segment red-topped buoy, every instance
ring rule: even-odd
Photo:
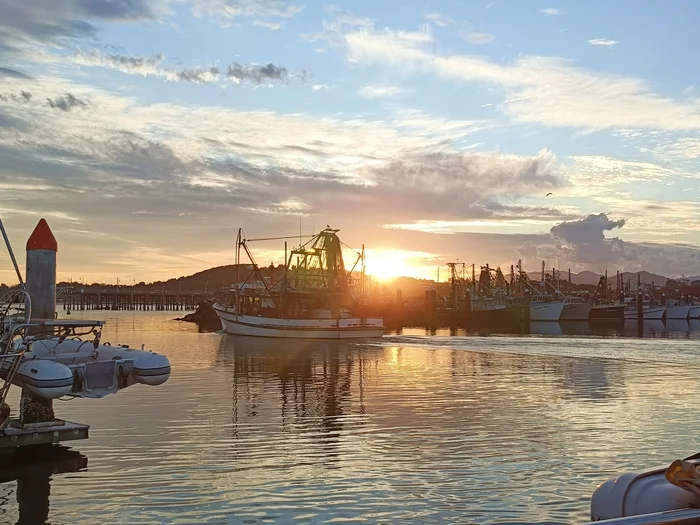
[[[57,242],[47,222],[42,218],[38,223],[27,242],[26,249],[26,289],[31,298],[32,319],[55,319],[56,291]]]
[[[57,251],[58,247],[57,241],[52,232],[48,224],[44,218],[41,218],[34,230],[27,241],[26,250],[46,250]]]

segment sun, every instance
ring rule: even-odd
[[[379,249],[377,250],[366,250],[366,274],[382,281],[387,281],[401,276],[414,277],[423,277],[432,273],[437,263],[429,261],[435,257],[433,254],[409,251],[389,249]]]

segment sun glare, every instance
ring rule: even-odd
[[[434,273],[434,269],[438,263],[430,260],[435,259],[435,255],[429,253],[388,249],[382,249],[378,250],[367,250],[366,255],[366,273],[382,281],[387,281],[401,276],[416,277],[420,278],[425,277]]]

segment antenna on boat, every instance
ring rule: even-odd
[[[12,247],[1,219],[0,220],[0,229],[11,260],[17,275],[20,284],[22,288],[24,288],[24,284],[21,273],[18,266]]]

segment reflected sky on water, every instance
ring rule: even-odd
[[[276,341],[199,332],[195,325],[171,321],[172,313],[88,312],[108,320],[104,340],[149,348],[169,355],[174,374],[163,387],[136,386],[101,400],[76,400],[54,403],[58,417],[91,424],[89,441],[70,443],[71,449],[36,465],[17,465],[0,476],[0,521],[32,523],[47,516],[50,523],[221,523],[320,522],[342,520],[374,522],[566,523],[587,521],[590,494],[599,482],[625,469],[651,466],[698,452],[700,429],[695,401],[700,360],[695,324],[650,326],[641,339],[628,335],[626,324],[604,338],[579,325],[577,335],[553,326],[527,335],[471,335],[411,328],[372,343]],[[10,403],[17,408],[18,391],[11,393]]]

